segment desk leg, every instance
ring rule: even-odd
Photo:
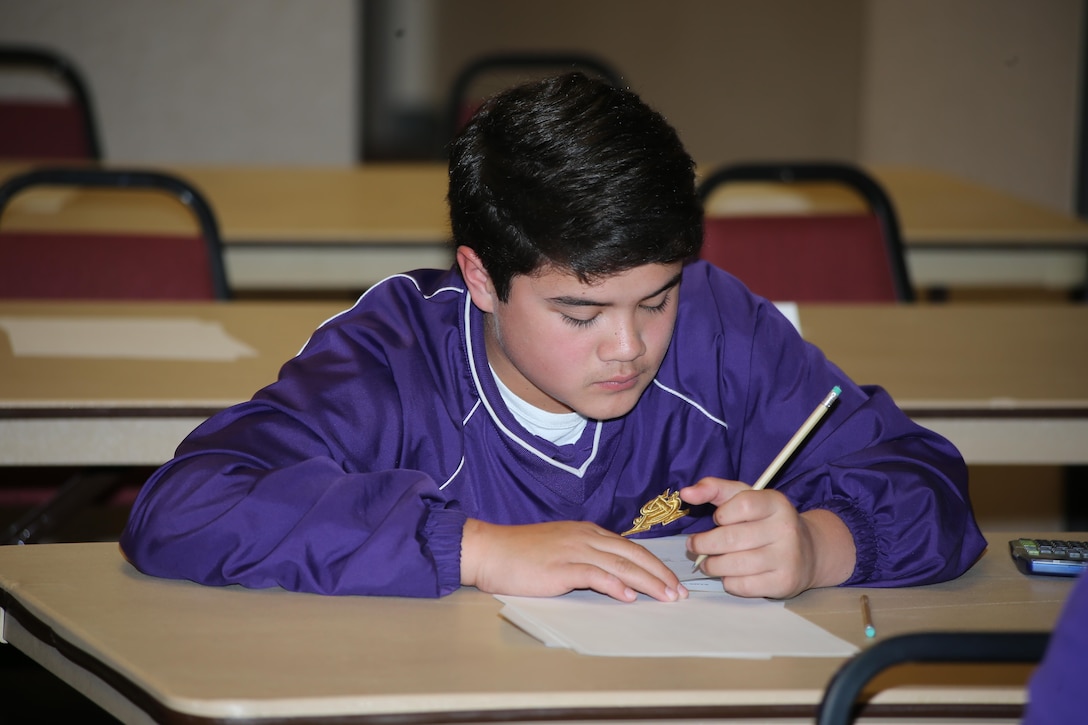
[[[1075,465],[1066,467],[1064,471],[1064,498],[1065,530],[1070,531],[1088,532],[1088,465]]]

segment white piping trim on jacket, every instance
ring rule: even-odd
[[[581,467],[575,468],[555,460],[541,452],[506,427],[499,418],[484,394],[474,357],[472,345],[471,324],[471,297],[466,298],[464,313],[465,331],[465,341],[472,376],[477,389],[480,393],[480,400],[494,422],[505,435],[524,449],[543,461],[554,467],[582,478],[589,466],[595,459],[598,451],[602,425],[601,421],[595,421],[596,426],[592,451]]]
[[[653,382],[657,387],[687,403],[696,409],[706,417],[713,422],[728,430],[728,424],[724,421],[717,418],[712,415],[704,408],[694,401],[680,393],[668,387],[661,383],[655,378]]]
[[[407,279],[421,292],[418,281],[410,275],[405,273],[397,273],[381,280],[364,291],[354,303],[349,307],[333,315],[325,320],[315,328],[315,332],[330,322],[347,313],[354,309],[369,293],[377,287],[392,279],[399,278],[403,278]],[[461,294],[465,293],[466,289],[451,286],[440,288],[430,295],[423,295],[423,299],[429,299],[442,292],[453,291]],[[312,334],[296,355],[302,353],[312,338]]]

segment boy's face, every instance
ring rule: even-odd
[[[577,412],[593,419],[610,419],[629,413],[656,375],[671,340],[676,318],[682,264],[653,264],[635,268],[587,285],[568,272],[551,270],[529,276],[514,276],[508,301],[503,303],[492,293],[484,303],[490,307],[486,335],[488,358],[495,372],[514,393],[536,407],[553,412]]]

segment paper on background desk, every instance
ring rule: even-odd
[[[798,303],[794,302],[784,301],[779,301],[773,303],[778,310],[792,323],[799,333],[802,333]]]
[[[552,598],[497,596],[503,604],[502,616],[548,646],[569,648],[586,655],[648,657],[707,657],[765,659],[777,656],[808,657],[848,657],[859,649],[787,609],[781,601],[735,597],[724,592],[719,581],[691,571],[692,559],[687,559],[683,536],[638,540],[672,569],[692,592],[688,599],[666,604],[641,595],[635,603],[623,603],[592,591],[578,591]]]
[[[18,357],[52,357],[203,361],[230,361],[258,354],[253,348],[228,334],[220,323],[188,318],[62,317],[37,318],[29,317],[0,317],[0,325],[10,340],[14,355]]]

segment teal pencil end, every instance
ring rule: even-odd
[[[836,396],[840,395],[842,391],[841,390],[840,386],[835,385],[832,391]]]
[[[876,633],[875,629],[872,625],[868,625],[865,629],[865,634],[867,638],[871,638],[875,637]]]

